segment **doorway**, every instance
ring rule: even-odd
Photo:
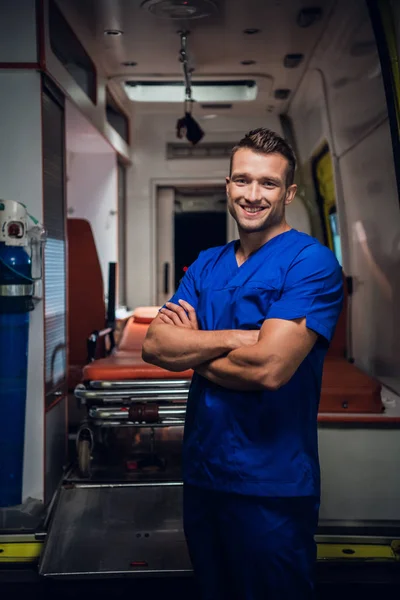
[[[181,280],[189,266],[196,260],[200,252],[208,248],[226,244],[229,236],[228,230],[229,224],[227,209],[225,186],[196,188],[192,187],[159,187],[157,193],[157,302],[160,306],[171,297],[178,287]]]

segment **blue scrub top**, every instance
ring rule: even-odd
[[[317,418],[324,358],[342,307],[343,296],[341,267],[332,252],[312,237],[292,229],[271,239],[238,267],[235,254],[238,241],[204,251],[189,268],[171,302],[183,299],[195,307],[201,330],[244,329],[260,329],[264,321],[269,318],[291,320],[305,317],[307,326],[319,334],[318,341],[288,383],[275,391],[233,391],[215,384],[195,373],[191,384],[187,407],[183,449],[183,478],[186,483],[220,491],[263,496],[319,496],[320,480],[317,439]]]

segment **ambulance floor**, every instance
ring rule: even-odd
[[[129,599],[152,600],[200,600],[192,577],[180,578],[144,579],[116,579],[81,581],[61,581],[40,579],[31,581],[23,581],[24,577],[21,572],[21,578],[12,582],[0,581],[0,590],[2,598],[29,598],[29,600],[74,600],[92,598],[107,598],[111,600]],[[400,597],[400,581],[397,574],[383,572],[379,573],[364,566],[364,575],[360,572],[354,574],[348,573],[331,572],[328,576],[319,577],[316,596],[315,600],[356,600],[377,597],[381,600]],[[361,579],[365,580],[362,584]]]

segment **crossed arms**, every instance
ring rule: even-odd
[[[306,327],[306,318],[293,320],[269,319],[264,322],[260,331],[228,330],[204,331],[199,329],[194,308],[181,299],[179,305],[168,303],[151,324],[143,345],[142,357],[145,361],[173,371],[192,369],[212,382],[229,389],[246,391],[257,390],[276,390],[289,381],[301,363],[311,350],[317,339],[317,334]]]

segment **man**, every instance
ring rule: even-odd
[[[290,228],[285,219],[285,206],[295,198],[296,187],[294,183],[295,157],[287,142],[270,130],[258,129],[248,133],[232,151],[230,176],[226,179],[228,207],[238,226],[240,240],[204,251],[189,268],[176,293],[150,326],[143,350],[143,359],[176,372],[190,367],[195,370],[188,399],[183,451],[184,500],[184,526],[190,555],[204,600],[306,599],[312,597],[316,548],[314,539],[318,518],[320,487],[317,441],[317,415],[324,358],[342,306],[342,271],[332,252],[313,238]]]

